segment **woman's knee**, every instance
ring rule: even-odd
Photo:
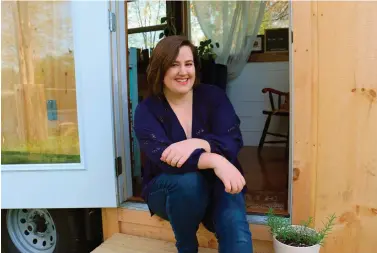
[[[209,195],[208,184],[203,176],[200,172],[194,172],[190,173],[181,174],[176,183],[175,188],[172,189],[174,193],[182,198],[182,201],[186,201],[189,203],[194,203],[196,204],[203,203],[207,204]]]
[[[170,201],[170,204],[175,205],[177,201],[180,206],[185,206],[188,208],[195,206],[195,209],[199,209],[202,211],[205,209],[208,203],[209,193],[208,184],[206,180],[203,175],[199,172],[191,172],[193,173],[175,174],[163,174],[159,179],[159,188],[163,187],[166,191]]]

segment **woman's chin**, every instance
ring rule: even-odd
[[[194,85],[188,84],[184,85],[178,85],[175,87],[175,91],[180,94],[184,94],[190,92],[193,86]]]

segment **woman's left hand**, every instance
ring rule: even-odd
[[[193,152],[195,149],[202,148],[206,150],[210,149],[209,148],[209,143],[206,141],[201,139],[197,139],[193,138],[194,139],[190,139],[171,144],[168,148],[165,149],[161,156],[161,161],[162,161],[174,167],[178,167],[179,168],[183,165]]]

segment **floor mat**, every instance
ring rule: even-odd
[[[246,205],[248,212],[258,212],[256,213],[262,212],[266,212],[269,208],[273,208],[275,212],[283,213],[287,213],[287,192],[277,192],[257,191],[250,191],[252,192],[247,192],[245,196],[246,201]]]

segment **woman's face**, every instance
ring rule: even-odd
[[[165,74],[164,81],[165,89],[168,89],[172,94],[182,95],[188,93],[192,88],[194,84],[195,80],[195,68],[194,63],[193,54],[189,46],[182,46],[180,49],[177,57]]]

